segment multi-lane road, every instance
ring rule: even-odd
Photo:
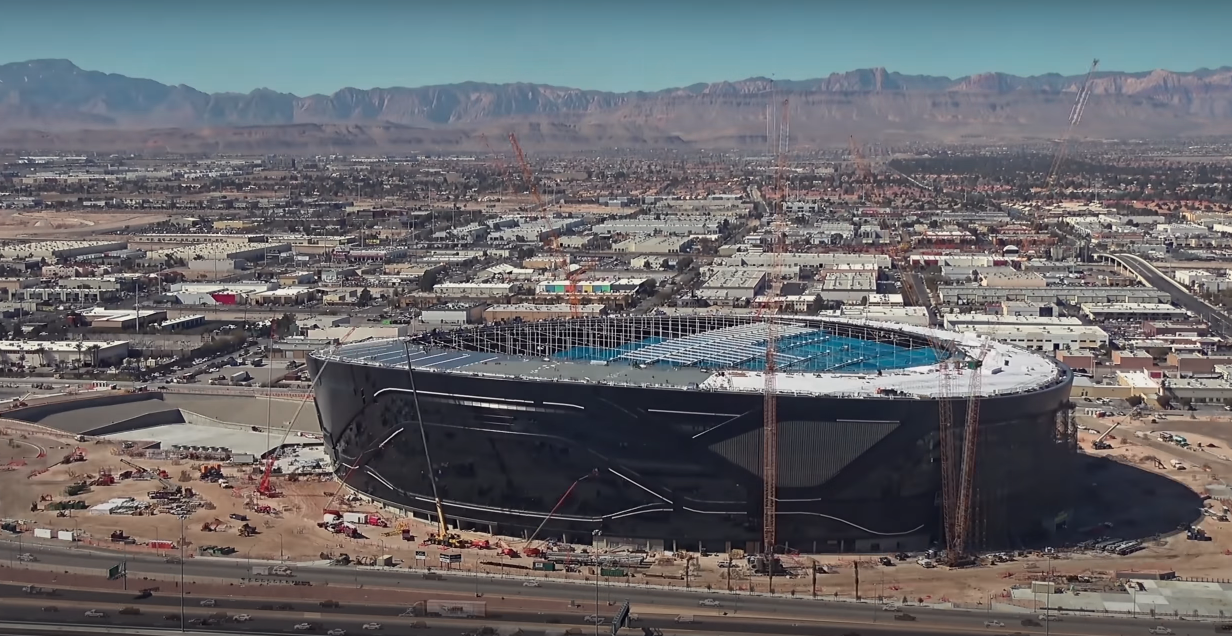
[[[1217,330],[1225,334],[1232,334],[1232,318],[1227,313],[1204,302],[1174,280],[1161,272],[1142,258],[1131,254],[1115,254],[1114,256],[1135,274],[1155,288],[1171,295],[1173,302],[1196,315],[1201,317]]]
[[[917,621],[897,621],[878,605],[753,595],[729,595],[719,591],[653,589],[629,586],[600,586],[543,581],[536,587],[526,587],[522,578],[472,577],[446,573],[442,580],[426,580],[421,573],[393,569],[385,570],[296,565],[296,579],[318,586],[383,588],[403,591],[399,605],[344,605],[338,608],[322,608],[315,605],[325,592],[314,586],[311,601],[297,602],[293,612],[270,613],[260,607],[281,601],[260,600],[260,588],[237,588],[238,597],[216,598],[218,610],[264,617],[249,624],[226,625],[230,631],[238,628],[283,631],[304,620],[335,622],[344,630],[347,624],[372,620],[393,624],[404,609],[415,602],[445,595],[481,595],[495,606],[517,608],[519,600],[525,599],[525,611],[502,611],[492,621],[546,626],[584,626],[584,615],[596,613],[609,620],[620,601],[628,600],[639,617],[638,626],[661,628],[672,634],[690,630],[738,634],[843,634],[890,630],[897,633],[997,634],[1018,632],[1083,635],[1146,634],[1156,623],[1144,618],[1065,617],[1061,622],[1042,627],[1020,626],[1021,614],[950,611],[927,608],[907,608]],[[123,558],[121,554],[0,542],[0,562],[8,561],[11,567],[97,569],[100,575]],[[54,604],[74,603],[81,614],[92,606],[120,606],[140,603],[151,608],[140,620],[158,622],[148,614],[178,613],[181,600],[178,593],[157,593],[151,598],[134,602],[131,592],[64,589]],[[186,578],[237,582],[250,576],[252,564],[244,559],[190,558],[183,566]],[[125,558],[133,589],[139,576],[171,581],[180,575],[181,565],[153,555],[129,555]],[[201,612],[200,597],[188,596],[185,605],[191,612]],[[25,564],[15,558],[20,551],[34,554],[39,561]],[[0,586],[0,598],[23,597],[15,590]],[[1214,632],[1211,624],[1183,623],[1205,633]],[[699,600],[714,597],[721,607],[699,607]],[[681,624],[675,621],[681,615],[694,616],[695,623]],[[1007,628],[985,628],[988,620],[1002,621]],[[50,620],[41,614],[38,619],[19,617],[11,620]],[[120,616],[108,611],[112,622]]]

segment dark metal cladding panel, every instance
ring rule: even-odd
[[[710,392],[594,384],[570,384],[419,371],[410,376],[405,369],[309,359],[310,371],[321,374],[315,406],[340,475],[359,465],[348,484],[372,496],[423,515],[434,515],[432,484],[435,480],[448,518],[468,528],[527,537],[560,504],[540,535],[585,541],[595,529],[610,537],[628,537],[718,549],[753,546],[760,539],[762,398],[759,394]],[[939,538],[938,410],[936,401],[911,399],[852,399],[792,395],[779,397],[781,475],[779,536],[785,545],[817,550],[908,549]],[[1008,547],[1047,531],[1043,525],[1069,508],[1068,471],[1077,450],[1065,432],[1070,380],[1067,369],[1063,381],[1035,392],[986,398],[982,402],[978,466],[978,544]],[[965,400],[954,401],[954,422],[964,422]]]

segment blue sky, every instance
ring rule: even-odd
[[[187,84],[206,91],[247,91],[260,87],[303,94],[333,91],[343,87],[415,86],[466,81],[504,82],[523,81],[604,90],[645,90],[757,76],[799,80],[874,65],[905,73],[956,76],[995,70],[1018,74],[1082,74],[1095,56],[1104,70],[1192,69],[1232,65],[1232,0],[1175,0],[1171,2],[1089,0],[981,1],[695,0],[446,0],[442,1],[208,0],[47,0],[40,2],[5,1],[0,16],[0,63],[39,58],[68,58],[83,68]]]

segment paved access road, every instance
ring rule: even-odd
[[[1174,280],[1164,275],[1140,257],[1130,254],[1115,254],[1119,259],[1156,289],[1170,294],[1176,304],[1203,318],[1218,331],[1224,334],[1232,334],[1232,318],[1228,314],[1205,303]]]
[[[310,589],[313,600],[295,604],[295,610],[338,619],[372,617],[381,620],[395,617],[414,602],[443,594],[474,595],[477,589],[489,601],[525,599],[542,608],[559,601],[559,614],[505,612],[503,620],[526,620],[540,623],[555,616],[563,625],[582,624],[582,615],[594,613],[598,594],[598,614],[610,620],[615,607],[607,603],[628,600],[647,626],[678,629],[673,619],[680,614],[691,615],[709,631],[720,627],[732,633],[771,629],[773,633],[817,634],[820,627],[837,628],[840,634],[877,627],[902,629],[903,622],[892,620],[892,614],[874,605],[808,599],[725,594],[719,591],[656,590],[629,586],[598,586],[544,581],[536,587],[525,587],[525,580],[444,575],[444,580],[425,580],[420,573],[404,570],[382,570],[297,566],[295,579],[334,586],[361,585],[406,590],[404,606],[346,605],[328,610],[315,605],[327,592],[319,588]],[[955,633],[1000,633],[1000,629],[984,628],[985,620],[999,620],[1007,625],[1005,633],[1049,633],[1082,635],[1143,634],[1156,623],[1146,619],[1066,617],[1052,629],[1020,626],[1020,615],[907,608],[917,619],[910,627],[916,631]],[[0,543],[0,562],[9,558],[11,566],[42,569],[49,567],[98,568],[100,575],[123,558],[121,554],[23,544],[20,550],[36,555],[39,561],[28,564],[16,563],[17,543]],[[140,602],[132,599],[141,582],[132,579],[129,592],[61,590],[65,601],[76,603],[146,604],[169,611],[179,611],[179,594],[162,592]],[[245,560],[196,558],[184,563],[187,577],[239,580],[248,577],[252,569]],[[180,566],[151,555],[128,555],[127,566],[130,577],[155,576],[167,581],[180,576]],[[250,598],[216,598],[217,610],[257,612],[261,606],[284,602],[252,599],[261,592],[250,587],[241,591]],[[0,598],[22,596],[18,587],[0,587]],[[1176,622],[1172,625],[1195,625],[1202,633],[1213,633],[1214,625]],[[721,608],[698,607],[700,599],[718,599]],[[200,610],[200,598],[190,597],[185,606]]]
[[[473,633],[486,626],[508,635],[520,629],[529,634],[562,635],[568,630],[584,636],[596,628],[577,614],[525,613],[505,612],[480,619],[413,618],[399,616],[399,608],[370,606],[330,611],[310,606],[280,611],[237,609],[233,600],[216,600],[216,607],[187,606],[181,615],[177,599],[153,598],[137,601],[110,593],[81,592],[50,597],[0,599],[0,621],[55,625],[78,624],[84,627],[179,628],[182,616],[190,630],[261,633],[321,633],[338,628],[350,633],[412,633],[430,636],[452,630],[454,635]],[[940,634],[979,634],[1042,633],[1046,630],[1016,627],[984,628],[982,623],[975,627],[957,627],[949,621],[919,616],[916,621],[895,621],[888,612],[878,622],[810,621],[783,619],[745,619],[729,616],[697,616],[686,625],[666,617],[641,617],[624,633],[635,636],[644,628],[660,629],[666,636],[696,634],[819,636],[852,636],[880,634],[907,636],[936,636]],[[1052,624],[1050,634],[1080,636],[1148,634],[1149,626],[1145,623],[1115,627],[1063,621]],[[1213,626],[1192,624],[1192,630],[1179,626],[1173,630],[1179,635],[1211,632]],[[124,607],[136,607],[141,613],[135,616],[118,613]],[[102,611],[103,617],[87,617],[86,611]],[[303,622],[312,625],[312,630],[295,630]],[[236,623],[234,616],[245,614],[250,620]],[[378,623],[381,629],[363,629],[369,623]],[[213,617],[212,625],[193,621]],[[599,631],[606,636],[611,628],[605,625]]]

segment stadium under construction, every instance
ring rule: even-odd
[[[438,497],[450,525],[500,534],[545,537],[647,548],[761,551],[763,498],[763,415],[767,338],[774,338],[777,397],[777,542],[781,549],[818,552],[918,550],[943,540],[942,401],[953,414],[953,432],[961,439],[972,389],[979,396],[969,546],[1000,549],[1045,539],[1067,520],[1078,453],[1068,394],[1073,374],[1050,358],[965,334],[862,321],[809,317],[742,316],[628,316],[490,325],[424,333],[413,337],[341,345],[315,353],[308,364],[318,379],[316,407],[337,471],[356,491],[425,519],[436,519]]]

